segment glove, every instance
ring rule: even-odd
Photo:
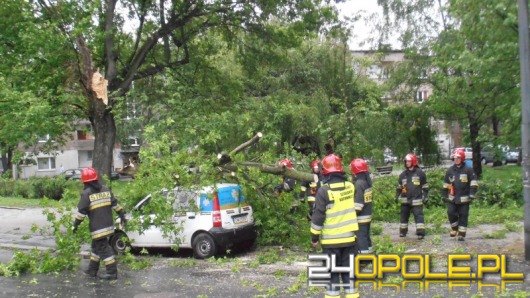
[[[78,227],[75,225],[73,226],[72,227],[72,232],[75,234],[77,231]]]
[[[398,194],[395,198],[395,202],[398,203],[399,201],[400,196]]]
[[[121,225],[123,229],[126,227],[127,223],[127,221],[125,217],[121,217],[120,219]]]
[[[424,198],[422,200],[423,204],[426,204],[427,203],[429,199],[427,195],[426,195],[422,197]]]

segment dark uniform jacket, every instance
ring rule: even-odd
[[[396,193],[399,197],[400,202],[403,204],[411,204],[414,206],[419,206],[423,205],[423,199],[427,197],[429,188],[427,181],[426,175],[420,168],[416,166],[411,172],[408,168],[399,175],[398,181],[398,185],[396,189]]]
[[[478,182],[472,168],[462,164],[461,168],[453,164],[447,171],[444,180],[442,195],[444,199],[452,203],[459,204],[470,203],[473,198],[474,198],[478,188]]]
[[[317,182],[313,181],[307,181],[302,184],[300,188],[300,200],[304,200],[306,197],[308,202],[314,202],[316,194],[321,185],[321,181],[322,179],[321,175],[313,173],[311,174],[317,175],[318,179],[318,181]]]
[[[98,184],[86,184],[78,205],[78,210],[74,225],[77,225],[81,222],[88,216],[89,220],[89,227],[92,239],[98,239],[106,237],[114,233],[114,220],[112,210],[115,210],[123,218],[123,210],[118,204],[118,202],[110,190],[106,186]],[[101,187],[100,190],[96,188]]]
[[[332,173],[326,177],[317,193],[311,221],[312,242],[316,242],[320,239],[322,247],[332,248],[341,247],[346,247],[354,245],[356,240],[355,232],[359,229],[353,200],[354,196],[355,188],[353,184],[347,180],[345,174]],[[330,195],[334,197],[330,200]]]
[[[357,217],[359,224],[365,224],[371,222],[372,214],[372,202],[373,198],[372,191],[372,182],[367,172],[363,172],[356,175],[355,182],[355,199],[354,197],[355,204],[355,208],[357,212]]]

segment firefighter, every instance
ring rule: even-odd
[[[311,222],[312,245],[315,249],[320,242],[324,254],[335,255],[336,259],[336,266],[349,267],[349,257],[357,253],[356,237],[355,233],[359,228],[355,211],[354,198],[355,186],[347,180],[345,173],[343,172],[342,159],[334,154],[330,154],[322,160],[322,166],[323,176],[322,185],[317,192]],[[326,289],[325,297],[340,297],[340,286],[342,285],[346,294],[347,298],[359,297],[355,290],[354,283],[350,279],[349,272],[341,273],[331,272],[331,286]],[[340,283],[342,277],[342,284]]]
[[[447,214],[451,227],[450,237],[458,236],[458,241],[464,241],[468,224],[469,208],[471,202],[475,197],[478,186],[478,182],[472,168],[465,165],[465,153],[462,149],[457,149],[452,152],[451,157],[455,164],[449,168],[445,174],[442,195],[443,200],[448,204]]]
[[[295,188],[296,184],[296,180],[292,178],[284,176],[283,178],[282,176],[282,182],[274,187],[274,192],[279,195],[283,192],[292,192]],[[284,159],[278,162],[279,166],[288,168],[289,169],[294,169],[292,162],[288,159]]]
[[[78,210],[72,228],[74,233],[76,232],[80,223],[87,217],[89,218],[89,227],[92,241],[91,246],[91,254],[88,268],[84,273],[92,277],[96,277],[100,264],[100,260],[104,262],[106,269],[106,273],[99,278],[113,281],[117,279],[117,264],[115,259],[113,250],[109,244],[109,237],[114,234],[114,221],[112,211],[113,210],[119,215],[122,225],[126,226],[126,218],[123,210],[119,205],[117,200],[109,189],[98,181],[98,174],[94,168],[88,167],[82,170],[81,179],[84,184],[84,190],[78,204]]]
[[[423,239],[425,235],[425,226],[424,221],[423,206],[428,200],[428,193],[429,187],[425,173],[418,166],[417,158],[413,153],[408,153],[403,160],[406,169],[399,175],[395,201],[397,202],[401,202],[401,215],[399,233],[400,237],[405,237],[408,231],[408,223],[411,211],[414,216],[416,227],[416,234],[419,240]]]
[[[311,166],[312,174],[314,174],[314,181],[307,181],[301,185],[300,200],[303,201],[307,200],[309,207],[309,219],[311,218],[314,204],[315,200],[315,196],[320,186],[322,177],[321,176],[321,169],[320,162],[318,159],[311,162]]]
[[[357,219],[359,224],[359,229],[357,233],[357,240],[359,248],[359,252],[362,254],[366,254],[371,253],[372,245],[370,234],[370,229],[372,214],[372,181],[370,177],[368,166],[365,160],[358,158],[351,161],[350,166],[353,176],[354,174],[355,192],[355,207],[357,215]]]

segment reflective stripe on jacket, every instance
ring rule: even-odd
[[[355,242],[356,238],[354,232],[359,229],[354,202],[354,196],[355,188],[353,184],[345,181],[341,182],[326,184],[321,188],[317,194],[317,204],[321,205],[325,204],[325,217],[322,225],[318,225],[319,219],[319,215],[314,213],[311,226],[311,231],[313,235],[320,235],[321,246],[336,247],[346,246]]]
[[[116,199],[111,192],[106,186],[103,186],[99,191],[92,187],[85,187],[78,204],[77,220],[82,221],[86,217],[90,219],[89,226],[92,239],[99,239],[114,234],[114,218],[111,210],[113,210],[118,213],[122,210]]]

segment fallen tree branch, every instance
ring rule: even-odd
[[[228,154],[224,153],[218,153],[217,157],[219,161],[219,165],[229,164],[232,160],[232,156],[240,152],[246,148],[258,142],[261,138],[263,136],[261,132],[258,132],[253,138],[246,142],[241,144],[229,153]]]
[[[218,166],[220,171],[229,171],[231,172],[246,171],[252,168],[257,168],[260,172],[270,174],[285,176],[300,181],[317,181],[316,175],[309,173],[299,172],[293,169],[288,168],[284,166],[266,164],[254,162],[234,162],[231,157],[259,141],[263,136],[261,132],[258,132],[253,138],[237,147],[229,153],[221,153],[217,155],[219,162]]]
[[[236,172],[242,170],[248,170],[251,168],[257,168],[260,172],[269,174],[280,175],[287,177],[292,178],[299,181],[315,181],[315,174],[301,172],[282,166],[273,166],[261,163],[251,162],[232,162],[232,163],[219,166],[222,168],[231,171]]]

